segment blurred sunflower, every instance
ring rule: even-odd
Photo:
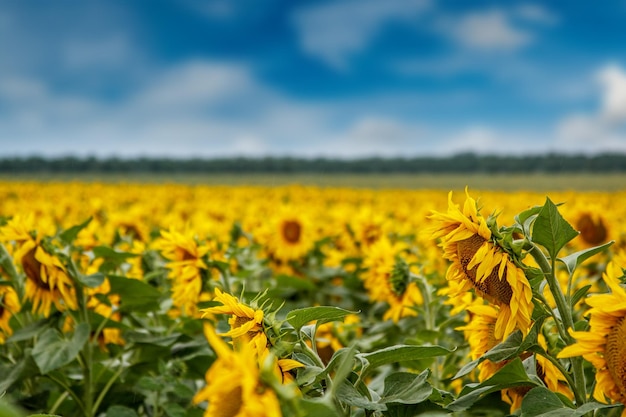
[[[440,245],[444,250],[444,258],[452,262],[447,271],[446,277],[448,281],[459,281],[463,284],[458,290],[465,291],[473,288],[476,293],[488,301],[499,306],[501,310],[496,323],[495,336],[503,339],[518,327],[525,335],[530,327],[533,306],[531,288],[523,270],[516,265],[507,253],[493,242],[491,232],[485,218],[481,216],[475,202],[466,191],[466,199],[462,212],[452,200],[452,193],[449,194],[447,214],[434,211],[428,216],[433,225],[428,231],[433,239],[440,239]]]
[[[162,256],[170,261],[165,266],[170,270],[168,275],[172,283],[172,298],[174,306],[180,308],[185,315],[193,315],[196,311],[196,305],[199,300],[202,289],[202,281],[201,270],[209,269],[203,259],[209,251],[208,246],[198,244],[191,233],[186,235],[171,229],[169,231],[161,230],[161,239],[153,246],[161,251]]]
[[[590,317],[588,331],[571,331],[572,335],[577,342],[565,348],[558,354],[558,358],[582,356],[594,365],[596,369],[596,383],[593,395],[597,400],[602,401],[609,399],[616,402],[626,403],[626,291],[620,284],[620,280],[624,280],[624,269],[620,268],[615,262],[609,262],[603,277],[611,292],[607,294],[600,294],[589,297],[585,302],[591,307],[587,313]]]
[[[204,412],[205,417],[281,417],[280,403],[274,391],[264,384],[261,378],[257,357],[252,346],[243,344],[240,349],[233,351],[211,328],[205,333],[211,346],[217,355],[217,359],[211,366],[205,376],[206,386],[196,393],[193,400],[197,404],[208,400],[208,406]]]
[[[335,352],[342,348],[347,346],[351,340],[358,339],[362,334],[362,327],[359,316],[355,314],[350,314],[345,317],[343,322],[338,322],[334,321],[325,323],[318,325],[315,339],[317,352],[324,363],[328,363]]]
[[[239,302],[238,299],[227,293],[222,292],[219,288],[216,287],[214,301],[222,302],[222,306],[211,307],[201,310],[203,318],[210,315],[217,314],[227,314],[232,316],[228,321],[231,330],[221,335],[233,338],[233,343],[237,346],[250,344],[259,357],[266,351],[268,341],[263,326],[264,312],[260,309],[254,309],[247,305]]]
[[[32,311],[45,316],[49,316],[52,304],[60,311],[77,308],[76,296],[72,281],[68,275],[63,265],[57,257],[47,252],[42,245],[42,231],[50,231],[50,225],[43,222],[40,229],[36,229],[33,216],[20,217],[16,216],[0,229],[0,241],[12,242],[16,245],[12,256],[19,262],[26,277],[25,284],[25,298],[32,303]]]
[[[391,319],[396,323],[403,317],[416,316],[417,312],[412,307],[423,302],[421,294],[416,284],[409,281],[410,274],[408,265],[398,256],[407,246],[396,242],[392,243],[387,237],[382,237],[365,249],[363,265],[367,270],[363,273],[365,287],[368,292],[370,300],[386,302],[390,307],[384,315],[383,320]]]
[[[0,343],[4,343],[6,336],[10,336],[12,333],[12,329],[9,323],[12,316],[21,309],[18,296],[15,290],[10,285],[0,285]]]
[[[272,257],[279,261],[284,263],[302,258],[312,248],[314,239],[314,231],[311,221],[305,213],[293,207],[284,207],[275,215],[270,224],[271,228],[266,231],[267,248]]]

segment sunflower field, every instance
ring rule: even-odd
[[[293,186],[268,187],[143,184],[0,182],[0,417],[43,416],[166,417],[199,416],[239,417],[414,416],[626,416],[626,192],[524,192],[409,190],[379,190]]]

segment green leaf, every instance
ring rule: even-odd
[[[603,404],[595,402],[586,403],[577,409],[573,409],[565,405],[555,393],[544,387],[535,387],[528,392],[524,397],[521,408],[521,413],[520,417],[581,417],[592,411],[599,409],[618,407],[621,404]]]
[[[392,403],[413,404],[420,403],[428,399],[433,391],[433,387],[426,381],[431,372],[427,369],[418,375],[412,373],[400,372],[391,374],[385,379],[384,386],[384,391],[380,402],[385,403]]]
[[[4,270],[9,276],[13,282],[18,282],[19,276],[14,264],[11,256],[7,252],[5,247],[0,243],[0,270]]]
[[[371,400],[361,393],[348,381],[344,380],[339,386],[336,393],[336,398],[346,404],[351,406],[369,410],[382,411],[386,409],[385,404],[380,404]]]
[[[81,323],[76,326],[72,339],[65,339],[58,330],[52,328],[45,331],[37,341],[32,351],[32,355],[42,374],[46,374],[67,364],[74,360],[88,339],[90,330],[87,323]]]
[[[537,216],[541,210],[543,206],[535,206],[521,212],[517,215],[514,218],[519,227],[523,230],[525,234],[529,234],[530,229],[530,225]]]
[[[298,403],[300,410],[304,412],[304,417],[336,417],[340,415],[331,402],[323,398],[320,399],[301,399]]]
[[[53,315],[46,319],[42,319],[28,325],[14,332],[12,336],[7,339],[7,341],[12,343],[31,339],[52,326],[52,323],[58,320],[58,315]]]
[[[570,241],[578,236],[578,232],[574,230],[570,224],[565,220],[559,212],[557,206],[547,197],[546,201],[534,222],[532,233],[532,241],[541,245],[548,251],[552,259],[555,259],[558,252]]]
[[[176,403],[171,402],[167,402],[163,404],[163,408],[165,412],[168,417],[184,417],[186,416],[186,412],[184,408],[180,405]]]
[[[526,417],[535,417],[545,415],[555,410],[561,410],[566,411],[568,416],[573,415],[573,409],[565,407],[557,395],[544,387],[535,387],[528,392],[524,397],[521,408],[522,413],[521,416]]]
[[[6,392],[16,382],[25,380],[25,379],[39,374],[39,370],[33,359],[29,350],[27,350],[21,360],[20,360],[15,364],[11,364],[9,369],[0,368],[0,375],[2,375],[2,379],[0,379],[0,393]]]
[[[120,311],[129,312],[127,311],[145,312],[158,310],[159,306],[159,301],[161,294],[156,288],[140,280],[127,278],[126,277],[111,275],[109,281],[111,288],[110,293],[119,294],[121,298],[120,307]]]
[[[602,245],[586,249],[579,251],[558,259],[560,261],[565,265],[567,270],[570,275],[572,275],[576,268],[586,260],[598,253],[603,251],[612,245],[614,242],[613,240]]]
[[[73,259],[68,258],[68,271],[70,275],[75,281],[81,285],[86,287],[95,288],[99,287],[103,283],[104,279],[104,275],[100,273],[96,273],[89,275],[84,275],[78,268],[75,263]]]
[[[360,353],[356,355],[357,359],[363,360],[367,361],[366,369],[362,370],[364,374],[368,371],[382,365],[393,363],[418,360],[428,358],[447,355],[452,352],[444,347],[435,345],[431,346],[401,345],[396,345],[368,353]]]
[[[107,409],[106,417],[138,417],[138,415],[134,409],[128,407],[117,405],[113,405]]]
[[[592,286],[593,285],[587,285],[583,287],[578,289],[572,297],[571,301],[571,305],[573,306],[577,304],[579,300],[586,296],[589,290]]]
[[[526,373],[520,357],[514,359],[503,367],[491,377],[479,384],[469,384],[464,387],[457,399],[449,404],[447,408],[452,411],[461,411],[467,409],[484,395],[507,388],[522,386],[537,386],[541,384],[540,381],[536,381],[530,378]]]
[[[288,313],[286,319],[294,328],[298,330],[306,324],[312,321],[317,321],[318,324],[321,324],[332,321],[337,321],[342,319],[349,314],[354,314],[355,312],[336,307],[326,306],[317,306],[313,307],[309,307],[293,310]]]
[[[73,226],[67,229],[59,234],[59,238],[66,244],[71,245],[80,231],[84,229],[92,220],[92,217],[89,217],[86,221],[78,225]]]
[[[95,246],[92,250],[96,258],[103,258],[107,262],[111,263],[117,267],[123,263],[129,258],[140,256],[138,254],[127,252],[123,252],[117,251],[107,246]]]

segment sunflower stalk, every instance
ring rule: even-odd
[[[93,347],[91,341],[88,339],[85,343],[81,354],[84,363],[83,370],[83,383],[84,387],[83,398],[83,402],[85,410],[85,417],[91,417],[95,415],[97,410],[94,409],[93,386],[92,370],[93,366]],[[81,315],[82,322],[89,324],[87,301],[86,294],[85,294],[81,285],[77,285],[76,290],[77,298]]]
[[[570,304],[566,299],[556,278],[555,271],[555,258],[549,261],[541,249],[537,246],[533,244],[529,251],[530,254],[535,260],[541,269],[547,281],[548,285],[556,303],[558,312],[560,316],[560,320],[554,320],[560,333],[567,345],[575,344],[575,339],[568,333],[568,329],[574,329],[574,326]],[[585,381],[582,361],[580,357],[570,358],[573,377],[573,385],[570,384],[578,405],[584,404],[587,398]]]

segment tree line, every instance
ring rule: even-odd
[[[434,157],[430,156],[399,158],[385,158],[379,157],[352,159],[277,157],[250,158],[246,157],[177,159],[169,158],[128,158],[64,157],[48,158],[35,156],[29,157],[8,157],[0,158],[0,173],[185,173],[358,173],[531,173],[626,172],[626,154],[608,153],[593,155],[576,155],[556,154],[508,156],[464,153],[446,157]]]

